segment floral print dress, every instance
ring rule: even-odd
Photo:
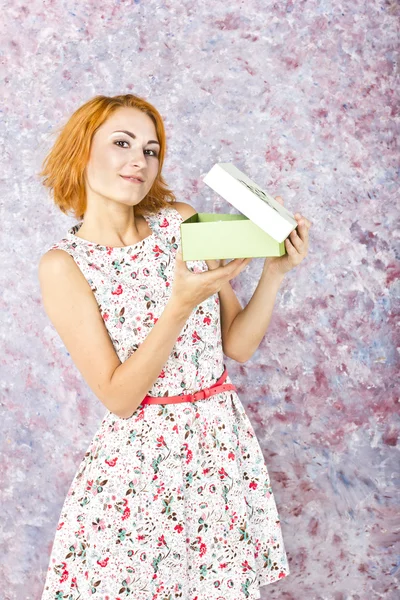
[[[259,587],[286,577],[289,571],[277,509],[267,469],[259,443],[237,393],[229,390],[196,402],[164,405],[139,405],[130,418],[123,419],[108,411],[85,453],[63,504],[49,560],[42,600],[87,600],[93,596],[98,600],[253,600],[261,597]],[[120,361],[127,360],[147,336],[161,314],[171,294],[176,253],[180,243],[181,214],[171,205],[145,217],[153,233],[136,244],[123,247],[107,247],[84,240],[76,236],[82,222],[73,226],[62,240],[48,249],[62,249],[71,255],[87,280],[96,298],[101,315]],[[222,374],[224,367],[221,333],[219,297],[217,292],[195,308],[183,328],[166,363],[148,394],[152,396],[176,395],[193,392],[212,385]],[[187,267],[195,273],[209,269],[204,261],[187,261]],[[225,383],[233,383],[228,375]]]

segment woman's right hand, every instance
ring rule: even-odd
[[[206,271],[199,273],[194,273],[187,268],[186,263],[182,257],[181,247],[177,249],[171,297],[175,301],[179,302],[180,306],[191,310],[203,301],[220,290],[224,284],[235,277],[246,268],[252,258],[238,259],[231,260],[228,264]]]

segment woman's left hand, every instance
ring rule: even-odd
[[[295,213],[294,217],[297,221],[298,225],[285,240],[286,254],[279,257],[267,257],[264,264],[275,273],[278,273],[283,275],[301,263],[308,254],[309,238],[308,232],[312,224],[308,219],[299,213]],[[281,196],[276,196],[275,198],[282,206],[284,202]]]

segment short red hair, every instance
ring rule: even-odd
[[[158,173],[152,187],[140,203],[134,207],[135,215],[151,214],[176,201],[176,197],[166,184],[161,174],[166,150],[166,138],[163,120],[160,114],[154,106],[142,98],[131,94],[109,97],[100,95],[91,99],[75,111],[64,126],[58,129],[59,134],[52,148],[44,160],[41,172],[37,175],[44,178],[43,185],[52,190],[55,203],[65,215],[71,210],[76,218],[80,220],[84,217],[87,205],[84,177],[84,171],[89,160],[91,144],[94,133],[107,119],[114,111],[121,107],[130,107],[138,109],[145,113],[153,120],[160,145]]]

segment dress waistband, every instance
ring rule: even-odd
[[[224,370],[221,376],[212,386],[203,389],[192,394],[169,396],[152,397],[148,395],[142,400],[141,405],[152,404],[172,404],[184,402],[195,402],[199,400],[208,399],[209,397],[227,390],[236,390],[236,386],[231,383],[223,384],[228,375],[226,367],[224,364]]]

